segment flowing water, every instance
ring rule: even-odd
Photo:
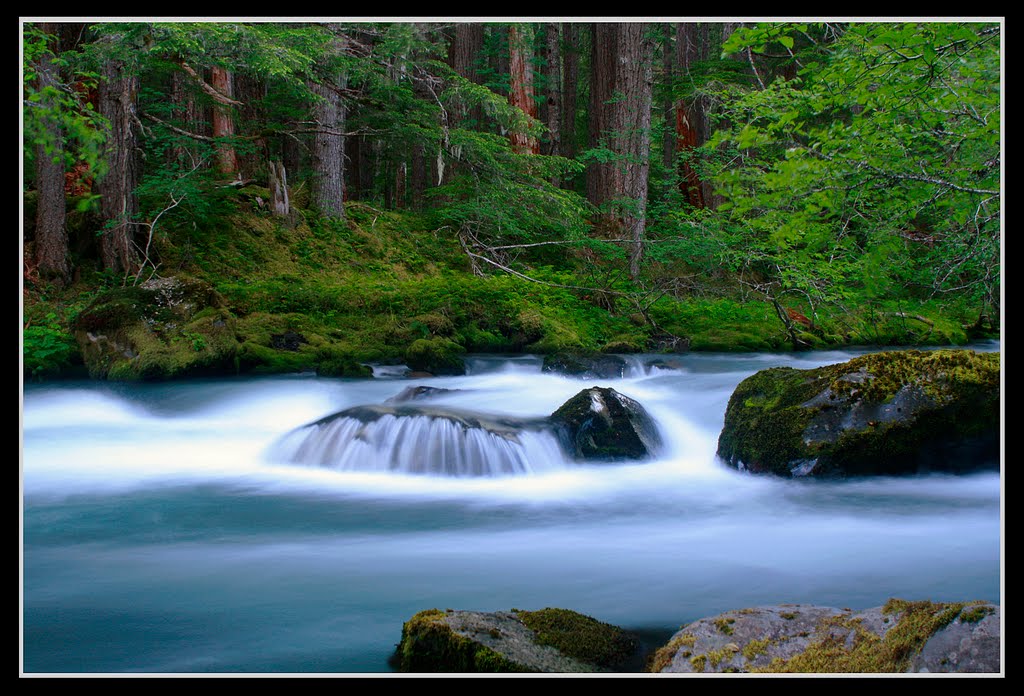
[[[881,605],[890,597],[944,601],[1001,599],[1001,486],[999,473],[830,481],[780,480],[732,471],[715,459],[727,399],[740,380],[771,366],[811,367],[848,360],[856,351],[796,354],[688,354],[653,368],[639,357],[623,379],[583,380],[541,373],[539,357],[473,357],[467,375],[409,382],[381,367],[375,379],[343,380],[304,375],[148,384],[69,383],[25,386],[22,428],[23,550],[22,554],[23,670],[27,673],[385,673],[404,621],[420,610],[437,607],[486,611],[562,607],[663,638],[686,622],[731,609],[775,603],[809,603],[858,609]],[[491,421],[543,418],[586,386],[610,386],[642,403],[659,425],[665,448],[654,461],[582,465],[565,460],[555,442],[540,432],[516,436],[470,431],[439,433],[450,424],[400,422],[381,418],[355,439],[336,418],[333,432],[303,450],[297,429],[353,406],[380,405],[414,383],[452,389],[425,402]],[[444,472],[417,465],[442,441],[449,461],[464,451],[466,464]]]

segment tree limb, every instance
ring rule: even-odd
[[[202,78],[193,68],[183,61],[179,61],[179,64],[185,72],[197,82],[203,91],[213,98],[217,102],[223,105],[230,106],[243,106],[243,103],[235,100],[225,95],[207,83]]]

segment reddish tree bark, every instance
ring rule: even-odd
[[[218,103],[214,105],[212,124],[214,138],[223,139],[233,138],[235,134],[235,124],[234,117],[228,106],[224,104]],[[217,151],[217,169],[222,175],[234,178],[239,172],[237,156],[234,146],[229,142],[218,142]],[[211,68],[211,87],[219,93],[229,99],[233,99],[234,88],[232,72],[216,66]]]
[[[527,24],[513,24],[509,26],[510,103],[532,118],[537,118],[537,109],[534,95],[532,61],[533,55],[533,28]],[[540,148],[537,138],[521,130],[514,129],[509,133],[513,152],[539,154]]]

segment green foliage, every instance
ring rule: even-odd
[[[98,76],[84,65],[79,54],[68,49],[55,56],[50,47],[52,38],[33,24],[24,24],[22,38],[23,62],[23,137],[26,158],[34,157],[33,146],[41,147],[46,156],[56,157],[57,148],[61,149],[65,166],[70,166],[79,161],[84,162],[95,176],[103,174],[105,163],[101,156],[105,138],[106,121],[94,109],[85,97],[89,89],[95,87]],[[49,80],[41,81],[40,71],[46,71]]]
[[[949,293],[999,307],[999,26],[988,24],[954,23],[855,23],[845,27],[828,42],[812,43],[796,57],[802,67],[796,79],[775,81],[756,91],[736,88],[722,92],[727,101],[726,124],[710,145],[737,147],[739,165],[721,174],[718,181],[729,202],[728,213],[747,230],[738,265],[765,276],[764,288],[799,289],[820,302],[841,302],[853,293],[881,298],[903,288],[919,297]],[[809,30],[805,25],[761,24],[733,35],[726,48],[762,51],[774,44],[792,48],[793,37]]]
[[[553,179],[568,176],[582,169],[578,163],[562,158],[514,153],[506,137],[456,128],[448,133],[451,149],[458,153],[458,161],[453,165],[456,173],[450,183],[430,190],[430,197],[438,203],[434,213],[438,226],[448,227],[468,239],[492,246],[554,240],[581,239],[585,231],[588,209],[584,199],[574,192],[559,188],[551,183]]]
[[[61,325],[55,313],[51,312],[45,316],[45,323],[31,323],[24,328],[22,333],[23,371],[26,376],[36,379],[52,376],[71,366],[73,360],[77,353],[77,346],[73,338]]]

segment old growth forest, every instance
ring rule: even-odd
[[[324,375],[361,376],[365,363],[432,363],[460,354],[803,350],[856,345],[950,345],[999,335],[1001,324],[1001,21],[799,22],[49,22],[22,24],[23,235],[22,336],[24,379],[86,376],[128,379],[315,370]],[[82,357],[88,334],[117,322],[143,290],[171,279],[209,287],[207,312],[133,344],[146,368],[103,371]]]

